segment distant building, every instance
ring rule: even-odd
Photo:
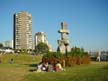
[[[102,51],[101,54],[101,60],[106,61],[108,61],[108,51]]]
[[[44,43],[48,45],[48,41],[45,33],[43,32],[39,32],[35,34],[35,45],[36,47],[39,43],[43,42],[41,43]]]
[[[30,14],[27,12],[21,12],[14,14],[14,49],[32,49],[32,18],[31,14]]]
[[[47,44],[49,48],[49,51],[52,51],[52,49],[51,45],[48,44],[48,40],[46,34],[43,32],[38,32],[35,34],[34,41],[35,47],[40,43],[42,42],[43,43]]]
[[[56,49],[62,53],[66,53],[66,50],[68,52],[72,51],[71,50],[69,39],[69,33],[70,33],[68,29],[67,24],[66,22],[62,22],[61,25],[61,29],[57,32],[61,33],[61,40],[58,40],[58,49]]]
[[[108,51],[98,51],[100,52],[96,51],[94,52],[89,52],[89,53],[91,57],[91,59],[96,61],[97,56],[100,54],[100,61],[108,61]]]
[[[4,47],[8,47],[13,48],[13,40],[11,41],[7,40],[9,41],[5,41],[4,43]]]

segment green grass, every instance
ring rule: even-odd
[[[36,56],[23,54],[18,55],[14,55],[10,54],[11,55],[7,54],[5,55],[0,56],[0,57],[2,61],[2,63],[9,63],[9,61],[12,57],[14,59],[14,63],[21,64],[28,64],[33,63],[31,64],[35,63],[38,63],[40,61],[41,57],[42,56]]]
[[[0,67],[0,81],[23,81],[23,78],[28,68],[24,65],[12,64],[1,64]]]
[[[108,81],[108,65],[107,65],[108,63],[97,63],[95,64],[87,65],[73,66],[75,67],[66,68],[66,71],[60,72],[46,73],[28,73],[26,77],[27,81]]]
[[[92,62],[92,63],[88,65],[84,65],[76,66],[65,68],[67,70],[60,72],[42,72],[40,73],[30,71],[34,69],[35,69],[35,64],[39,63],[41,61],[41,57],[39,56],[23,55],[15,56],[17,55],[2,55],[4,56],[0,56],[0,57],[2,60],[2,64],[0,64],[0,81],[108,81],[108,62]],[[13,64],[9,64],[8,61],[11,57],[12,58],[14,59],[14,63]]]

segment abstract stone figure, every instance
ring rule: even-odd
[[[70,46],[69,37],[69,33],[70,33],[67,27],[67,23],[66,22],[62,22],[61,25],[61,29],[57,32],[61,33],[61,40],[58,40],[58,51],[60,51],[61,53],[65,53],[68,54],[66,53],[71,51]]]

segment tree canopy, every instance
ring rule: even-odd
[[[39,54],[43,54],[48,52],[49,50],[49,48],[47,44],[40,42],[42,43],[39,43],[36,47],[36,52]]]
[[[3,46],[2,42],[1,44],[0,42],[0,48],[4,47]]]

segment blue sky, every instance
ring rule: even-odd
[[[0,41],[3,42],[7,40],[12,40],[13,38],[13,14],[16,13],[23,11],[26,11],[32,14],[33,18],[33,38],[35,33],[41,31],[46,32],[47,37],[49,42],[53,47],[55,50],[57,47],[57,40],[60,39],[60,35],[57,31],[60,29],[61,25],[60,25],[62,21],[64,21],[68,23],[68,27],[71,33],[70,32],[69,38],[70,36],[71,46],[73,47],[75,46],[82,47],[86,50],[92,51],[103,50],[108,50],[108,0],[0,0]]]

